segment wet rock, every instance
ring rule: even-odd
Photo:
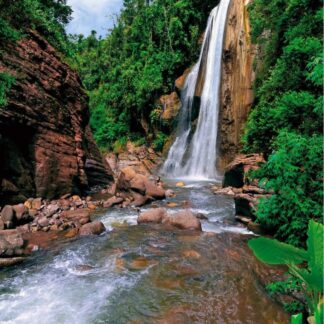
[[[33,218],[31,219],[35,218],[38,213],[39,212],[35,209],[29,209],[28,211],[29,217]]]
[[[81,222],[82,219],[82,223],[88,223],[90,220],[90,211],[87,209],[79,209],[77,210],[65,211],[60,215],[60,219],[70,221],[77,222],[75,221]]]
[[[49,225],[49,220],[44,216],[42,217],[40,217],[37,222],[39,226],[44,227],[50,226]]]
[[[247,228],[254,233],[260,235],[262,235],[266,234],[264,230],[261,225],[253,222],[249,222],[247,225]]]
[[[183,252],[183,255],[187,258],[195,259],[199,259],[201,256],[197,251],[193,250],[187,250]]]
[[[81,272],[85,272],[93,270],[94,268],[93,266],[85,264],[83,264],[75,266],[75,270]]]
[[[10,230],[8,231],[6,230],[0,232],[0,257],[10,257],[19,256],[23,254],[23,250],[22,249],[24,245],[24,241],[22,235],[17,232],[18,231]]]
[[[104,232],[106,229],[103,223],[99,221],[93,221],[95,222],[88,223],[82,226],[79,231],[79,235],[83,236],[88,235],[98,235]]]
[[[230,187],[228,186],[239,188],[243,187],[245,185],[250,185],[246,176],[249,171],[258,169],[262,163],[266,162],[265,161],[262,155],[258,154],[252,154],[248,155],[237,155],[233,162],[228,165],[225,170],[224,178],[223,183],[223,187]]]
[[[18,222],[28,221],[30,217],[29,216],[28,210],[24,204],[18,204],[13,206],[14,213],[15,211],[16,218]]]
[[[134,192],[131,193],[131,194],[133,198],[132,206],[137,207],[141,207],[148,203],[148,202],[152,200],[150,197],[141,195],[141,194]]]
[[[201,231],[202,230],[200,221],[191,211],[187,210],[179,212],[173,215],[168,215],[164,218],[162,222],[169,225],[174,226],[181,229],[186,229],[197,230]]]
[[[165,218],[167,216],[167,212],[166,209],[162,208],[155,208],[144,212],[139,215],[137,220],[138,224],[145,223],[153,222],[156,223],[161,223],[164,217]]]
[[[169,208],[173,208],[178,206],[178,203],[174,202],[168,202],[167,205]]]
[[[14,227],[14,223],[16,219],[15,220],[15,215],[13,207],[9,205],[7,205],[2,209],[1,214],[1,218],[5,226],[5,228],[10,229]]]
[[[122,203],[125,200],[121,197],[118,197],[114,196],[108,199],[108,200],[104,202],[103,207],[105,208],[109,208],[118,204]]]
[[[176,183],[176,187],[184,187],[185,185],[185,183],[181,181]]]
[[[123,192],[129,192],[135,199],[141,200],[138,195],[139,193],[144,197],[150,197],[156,199],[165,199],[165,190],[152,181],[150,181],[148,177],[141,174],[135,172],[133,168],[127,167],[122,170],[118,179],[117,184],[117,190]],[[137,202],[136,203],[137,205],[141,205]]]
[[[37,198],[32,200],[31,208],[36,210],[40,210],[40,209],[42,205],[42,200],[41,198]]]
[[[165,190],[158,186],[148,181],[146,183],[146,196],[153,197],[151,198],[158,199],[163,199],[166,197],[165,192]]]
[[[252,219],[247,217],[237,215],[236,217],[235,215],[235,219],[240,222],[246,225],[248,225],[251,221],[252,223]]]
[[[10,258],[0,258],[0,268],[2,267],[6,267],[15,265],[23,262],[26,258],[24,257],[12,257]]]

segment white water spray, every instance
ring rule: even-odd
[[[221,75],[221,67],[223,43],[227,12],[230,0],[221,0],[218,6],[213,9],[209,17],[199,60],[188,76],[181,96],[182,106],[179,118],[177,136],[170,150],[162,169],[162,173],[167,176],[181,178],[186,177],[190,178],[211,179],[216,179],[218,176],[216,168],[217,152],[218,119],[219,115]],[[202,81],[203,85],[200,96],[199,115],[195,132],[192,137],[192,115],[194,106],[198,100],[195,96]]]

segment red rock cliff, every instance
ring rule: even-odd
[[[31,31],[27,38],[23,39],[16,44],[7,45],[0,53],[0,72],[7,72],[13,75],[17,80],[8,93],[8,104],[4,107],[0,107],[0,204],[6,202],[17,202],[29,197],[41,196],[51,199],[66,193],[80,193],[90,186],[101,184],[107,184],[113,179],[111,170],[103,161],[99,151],[95,144],[88,124],[89,120],[88,99],[82,88],[78,75],[65,64],[53,47],[38,34]]]
[[[240,140],[244,126],[254,98],[253,94],[252,85],[254,78],[253,65],[256,49],[251,43],[250,36],[250,24],[247,6],[250,0],[232,0],[229,8],[224,43],[222,74],[221,105],[219,122],[220,136],[219,151],[220,155],[219,166],[224,167],[233,160],[235,156],[240,150]]]

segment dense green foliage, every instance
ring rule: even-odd
[[[111,32],[105,39],[97,39],[95,33],[85,39],[81,37],[74,37],[75,49],[78,54],[75,61],[76,66],[80,73],[84,84],[90,95],[91,124],[96,140],[101,147],[111,148],[118,139],[130,137],[148,135],[147,137],[158,150],[162,148],[166,136],[160,129],[153,129],[150,117],[159,96],[172,91],[175,79],[191,64],[196,60],[199,53],[199,47],[198,40],[206,24],[208,13],[218,1],[198,0],[157,0],[153,1],[143,0],[124,0],[124,7]]]
[[[66,0],[14,0],[8,1],[4,0],[0,0],[0,42],[3,43],[7,41],[16,41],[28,32],[28,29],[33,29],[38,31],[47,38],[48,41],[60,51],[66,54],[70,53],[70,47],[64,28],[65,24],[70,20],[70,16],[72,12],[71,8],[66,4]]]
[[[322,165],[323,137],[322,133],[323,109],[323,98],[322,91],[323,75],[322,34],[323,0],[255,0],[250,9],[252,25],[252,38],[260,47],[259,63],[257,70],[257,79],[255,83],[256,102],[248,121],[244,138],[245,152],[263,152],[268,161],[255,176],[263,179],[261,183],[269,190],[273,191],[273,197],[262,200],[257,211],[257,219],[265,227],[273,232],[277,238],[296,245],[304,245],[308,221],[312,218],[320,220],[322,216]]]
[[[0,107],[3,106],[5,106],[7,103],[6,92],[10,89],[11,85],[15,82],[15,78],[10,75],[6,73],[0,73]]]
[[[284,264],[288,266],[290,274],[295,278],[298,279],[301,284],[299,288],[303,292],[308,308],[309,314],[314,315],[315,324],[319,324],[323,322],[323,272],[323,247],[324,226],[311,220],[308,226],[307,237],[307,250],[301,249],[278,241],[263,237],[255,239],[249,240],[249,246],[257,257],[263,262],[273,265]],[[299,265],[307,261],[307,267]]]

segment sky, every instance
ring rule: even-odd
[[[74,34],[82,34],[87,36],[91,33],[91,29],[97,31],[98,36],[106,36],[108,28],[113,27],[113,19],[112,15],[119,13],[122,6],[123,0],[67,0],[67,3],[73,8],[72,20],[67,26],[67,32]]]

